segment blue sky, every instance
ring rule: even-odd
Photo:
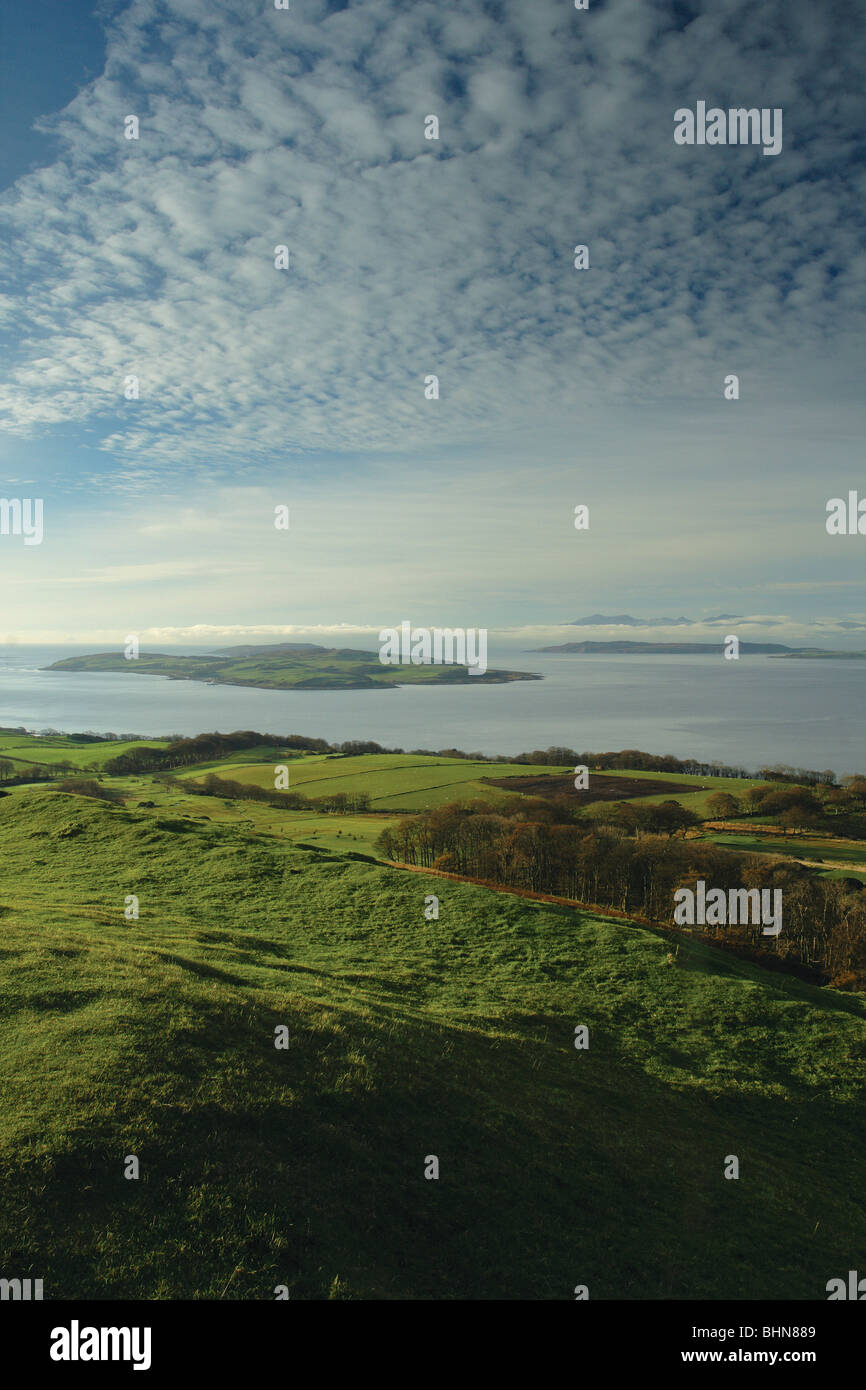
[[[866,647],[865,538],[826,535],[826,500],[866,486],[863,462],[864,206],[864,23],[853,3],[595,0],[581,13],[562,0],[293,2],[287,13],[259,0],[131,0],[99,8],[72,0],[1,12],[0,496],[45,498],[43,545],[0,536],[4,634],[21,640],[120,641],[132,630],[163,641],[247,633],[364,632],[396,622],[516,629],[540,637],[583,613],[689,614],[741,613],[741,635]],[[696,104],[783,108],[784,150],[675,146],[673,111]],[[590,531],[573,530],[575,504],[590,506]],[[275,505],[291,507],[290,531],[273,530]],[[723,379],[738,373],[741,399],[723,400]],[[590,246],[590,269],[574,270],[575,244]],[[277,244],[290,247],[290,270],[273,268]],[[124,140],[124,117],[138,115],[140,139]],[[440,140],[424,140],[427,115],[439,117]],[[423,395],[428,373],[440,377],[439,400]],[[139,377],[139,400],[123,398],[127,375]]]
[[[0,123],[4,137],[0,143],[0,189],[7,189],[16,178],[57,155],[56,142],[35,127],[44,113],[56,111],[73,99],[82,85],[98,76],[103,70],[105,55],[104,28],[95,14],[93,4],[74,0],[41,0],[40,5],[8,4],[0,8]]]

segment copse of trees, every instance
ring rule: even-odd
[[[630,834],[658,834],[670,837],[700,824],[700,817],[694,812],[674,800],[666,800],[659,803],[644,804],[627,801],[600,803],[592,806],[583,813],[585,818],[599,825],[619,828]]]
[[[323,752],[340,751],[325,740],[297,735],[279,736],[251,731],[237,731],[230,734],[209,733],[173,740],[165,749],[141,743],[105,763],[105,771],[111,774],[128,775],[194,765],[201,762],[217,761],[235,752],[266,745],[297,751]]]
[[[707,809],[714,818],[727,819],[740,814],[741,808],[740,803],[737,798],[728,792],[719,791],[711,794],[707,799]]]
[[[498,761],[505,761],[557,766],[584,765],[597,770],[639,770],[742,779],[754,777],[754,771],[739,765],[728,765],[715,761],[690,758],[682,759],[671,754],[657,755],[634,749],[603,752],[578,751],[567,747],[555,746],[546,749],[538,749]],[[831,787],[837,784],[836,774],[831,770],[817,771],[779,764],[761,768],[756,774],[768,782],[786,782],[815,787]]]
[[[402,749],[387,750],[375,741],[369,741],[349,740],[337,746],[341,754],[345,756],[358,756],[368,754],[381,754],[387,751],[394,753],[403,753]]]
[[[586,766],[594,770],[633,770],[678,773],[689,775],[746,778],[753,774],[741,766],[730,766],[713,761],[678,758],[671,754],[657,755],[634,749],[604,752],[581,751],[561,746],[553,746],[546,749],[538,749],[507,758],[499,758],[498,761],[557,766]]]
[[[275,747],[295,753],[309,752],[341,755],[347,757],[367,754],[402,753],[403,749],[386,749],[374,741],[353,740],[334,745],[323,739],[294,734],[286,736],[250,731],[238,731],[228,734],[210,733],[172,740],[165,749],[142,743],[106,762],[105,769],[109,774],[124,775],[170,770],[174,768],[221,760],[236,752],[264,746]]]
[[[666,865],[672,881],[689,866],[708,869],[717,859],[734,886],[742,884],[742,857],[707,844],[677,840],[668,832],[632,838],[622,826],[600,824],[593,826],[558,822],[556,804],[551,805],[549,819],[504,814],[510,808],[478,802],[449,804],[402,820],[384,829],[376,844],[389,858],[425,867],[439,868],[516,887],[610,905],[648,917],[669,916],[672,890],[661,869]]]
[[[757,774],[767,781],[788,782],[814,786],[824,785],[833,786],[836,782],[836,774],[831,770],[817,771],[793,767],[785,764],[778,764],[760,768]]]
[[[0,781],[16,785],[28,783],[52,781],[75,768],[74,764],[70,762],[62,762],[48,765],[32,764],[17,768],[14,762],[8,759],[1,759],[0,764]]]
[[[509,813],[509,807],[479,801],[438,807],[387,826],[376,842],[379,851],[393,861],[452,872],[506,887],[560,896],[620,911],[672,926],[675,889],[694,886],[699,878],[714,888],[782,888],[784,928],[777,938],[764,936],[761,923],[705,929],[711,938],[761,960],[771,954],[787,966],[811,972],[818,978],[843,986],[866,984],[866,893],[852,884],[820,879],[796,862],[764,859],[727,850],[703,840],[689,840],[668,829],[661,833],[633,833],[621,823],[559,823],[552,817],[530,819]]]
[[[711,794],[707,801],[707,809],[713,817],[724,820],[741,813],[777,823],[785,830],[831,830],[835,833],[857,836],[866,834],[866,777],[858,775],[844,779],[841,786],[823,782],[806,785],[778,781],[746,788],[736,797],[720,792]]]

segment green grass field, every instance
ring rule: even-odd
[[[780,836],[739,834],[724,832],[710,832],[706,837],[715,843],[735,849],[762,854],[777,854],[809,862],[821,860],[831,865],[834,861],[848,865],[862,865],[866,873],[866,844],[862,841],[803,836]],[[849,876],[857,876],[856,870],[852,870]],[[845,877],[845,871],[841,869],[840,874]]]
[[[413,754],[375,754],[353,757],[313,754],[289,763],[290,789],[312,797],[335,791],[369,791],[373,809],[412,812],[459,800],[482,799],[494,804],[508,800],[512,794],[483,780],[553,775],[561,779],[566,790],[572,785],[573,773],[568,769],[546,765],[506,764]],[[645,804],[673,798],[701,814],[707,814],[706,799],[714,792],[758,783],[725,778],[698,778],[665,774],[629,772],[627,776],[647,780],[647,794],[634,799]],[[262,762],[257,750],[252,750],[246,759],[235,758],[184,770],[179,775],[194,778],[211,769],[226,778],[274,789],[274,765],[283,759]],[[681,783],[683,792],[652,794],[652,782]],[[590,771],[590,788],[607,778],[624,774]]]
[[[332,754],[299,754],[276,745],[260,746],[233,753],[230,758],[184,768],[176,775],[196,778],[211,770],[223,777],[274,789],[274,766],[283,762],[290,768],[290,789],[312,797],[335,791],[368,791],[374,810],[415,812],[457,800],[485,799],[493,804],[507,800],[510,794],[483,779],[557,775],[568,788],[573,774],[568,769],[543,765],[512,764],[413,754],[375,754],[352,757]],[[12,760],[18,776],[34,765],[70,764],[74,769],[102,768],[106,762],[135,746],[134,742],[122,741],[79,745],[62,736],[44,738],[0,732],[0,757]],[[756,779],[698,778],[686,775],[636,771],[626,775],[647,781],[647,795],[635,799],[647,803],[674,798],[700,815],[709,815],[705,801],[716,790],[742,791],[745,787],[759,784]],[[652,793],[652,783],[660,782],[681,784],[682,793]],[[590,786],[621,773],[590,770]],[[165,747],[167,740],[145,740],[150,746]]]
[[[270,1299],[280,1283],[297,1299],[570,1299],[578,1282],[596,1299],[824,1298],[827,1279],[859,1266],[866,1206],[862,1181],[866,1004],[860,996],[833,994],[685,940],[672,966],[666,936],[622,921],[343,857],[334,836],[367,817],[306,817],[305,836],[327,820],[332,852],[299,849],[286,828],[293,813],[165,791],[145,777],[116,781],[130,799],[120,808],[45,787],[18,788],[0,802],[0,1271],[45,1279],[45,1297]],[[440,897],[439,921],[424,920],[427,893]],[[123,919],[126,894],[139,897],[139,920]],[[589,1050],[574,1050],[574,1028],[590,1027]],[[123,1179],[126,1155],[139,1157],[140,1179]],[[728,1154],[739,1156],[740,1180],[723,1179]],[[439,1181],[423,1178],[429,1154],[440,1159]],[[277,1026],[289,1027],[289,1050],[274,1049]]]
[[[0,731],[0,759],[7,759],[15,764],[15,775],[23,775],[34,766],[55,766],[69,763],[76,771],[91,767],[103,767],[106,762],[136,746],[142,740],[81,743],[61,735],[46,737]],[[145,740],[149,746],[167,747],[167,740]]]
[[[347,757],[316,754],[289,763],[290,790],[312,798],[332,792],[369,792],[373,809],[400,811],[417,811],[459,800],[484,799],[494,804],[508,799],[509,792],[481,781],[485,777],[525,776],[554,773],[564,775],[561,768],[479,762],[456,758],[407,754],[384,755],[376,754]],[[275,762],[243,764],[232,760],[184,770],[179,777],[200,777],[203,770],[213,770],[228,779],[273,789]]]
[[[784,854],[807,859],[821,858],[832,859],[837,858],[866,865],[866,842],[851,840],[831,839],[809,836],[785,836],[753,835],[718,832],[708,835],[714,842],[760,853]]]

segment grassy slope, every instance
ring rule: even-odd
[[[47,1296],[270,1298],[276,1283],[289,1283],[293,1297],[571,1298],[575,1283],[588,1283],[592,1298],[823,1298],[827,1279],[857,1266],[862,1250],[866,1005],[718,955],[698,941],[682,945],[676,966],[666,965],[668,943],[651,931],[474,887],[299,850],[251,828],[111,807],[37,787],[0,800],[0,850],[5,871],[0,897],[0,1266],[4,1274],[43,1277]],[[124,924],[123,897],[134,891],[141,899],[141,920]],[[590,1051],[576,1052],[570,1039],[579,1022],[591,1027]],[[289,1052],[273,1049],[273,1028],[284,1021],[292,1032]],[[141,1181],[122,1179],[123,1156],[141,1158]],[[439,922],[422,918],[426,892],[441,897]],[[422,1178],[426,1154],[440,1156],[440,1182]],[[741,1179],[723,1180],[724,1159],[740,1157]]]
[[[316,846],[361,852],[378,857],[373,846],[382,830],[394,821],[393,814],[334,815],[287,811],[247,800],[236,801],[183,793],[181,780],[169,790],[147,777],[112,778],[111,784],[129,799],[129,804],[135,808],[139,800],[154,802],[155,811],[167,812],[173,816],[187,816],[201,823],[209,821],[216,825],[240,825],[247,830],[268,834],[285,841],[315,842]],[[217,765],[220,772],[225,770],[223,766]]]

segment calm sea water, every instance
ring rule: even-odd
[[[866,771],[866,661],[790,661],[743,655],[738,662],[713,657],[571,655],[550,656],[492,646],[488,664],[541,673],[544,680],[499,686],[411,687],[378,691],[281,692],[216,686],[142,675],[57,673],[41,670],[52,661],[93,648],[0,646],[0,725],[79,732],[158,735],[247,728],[278,734],[300,733],[332,740],[373,739],[387,746],[441,748],[508,754],[559,744],[593,752],[625,748],[719,760],[748,768],[778,762],[845,773]]]

